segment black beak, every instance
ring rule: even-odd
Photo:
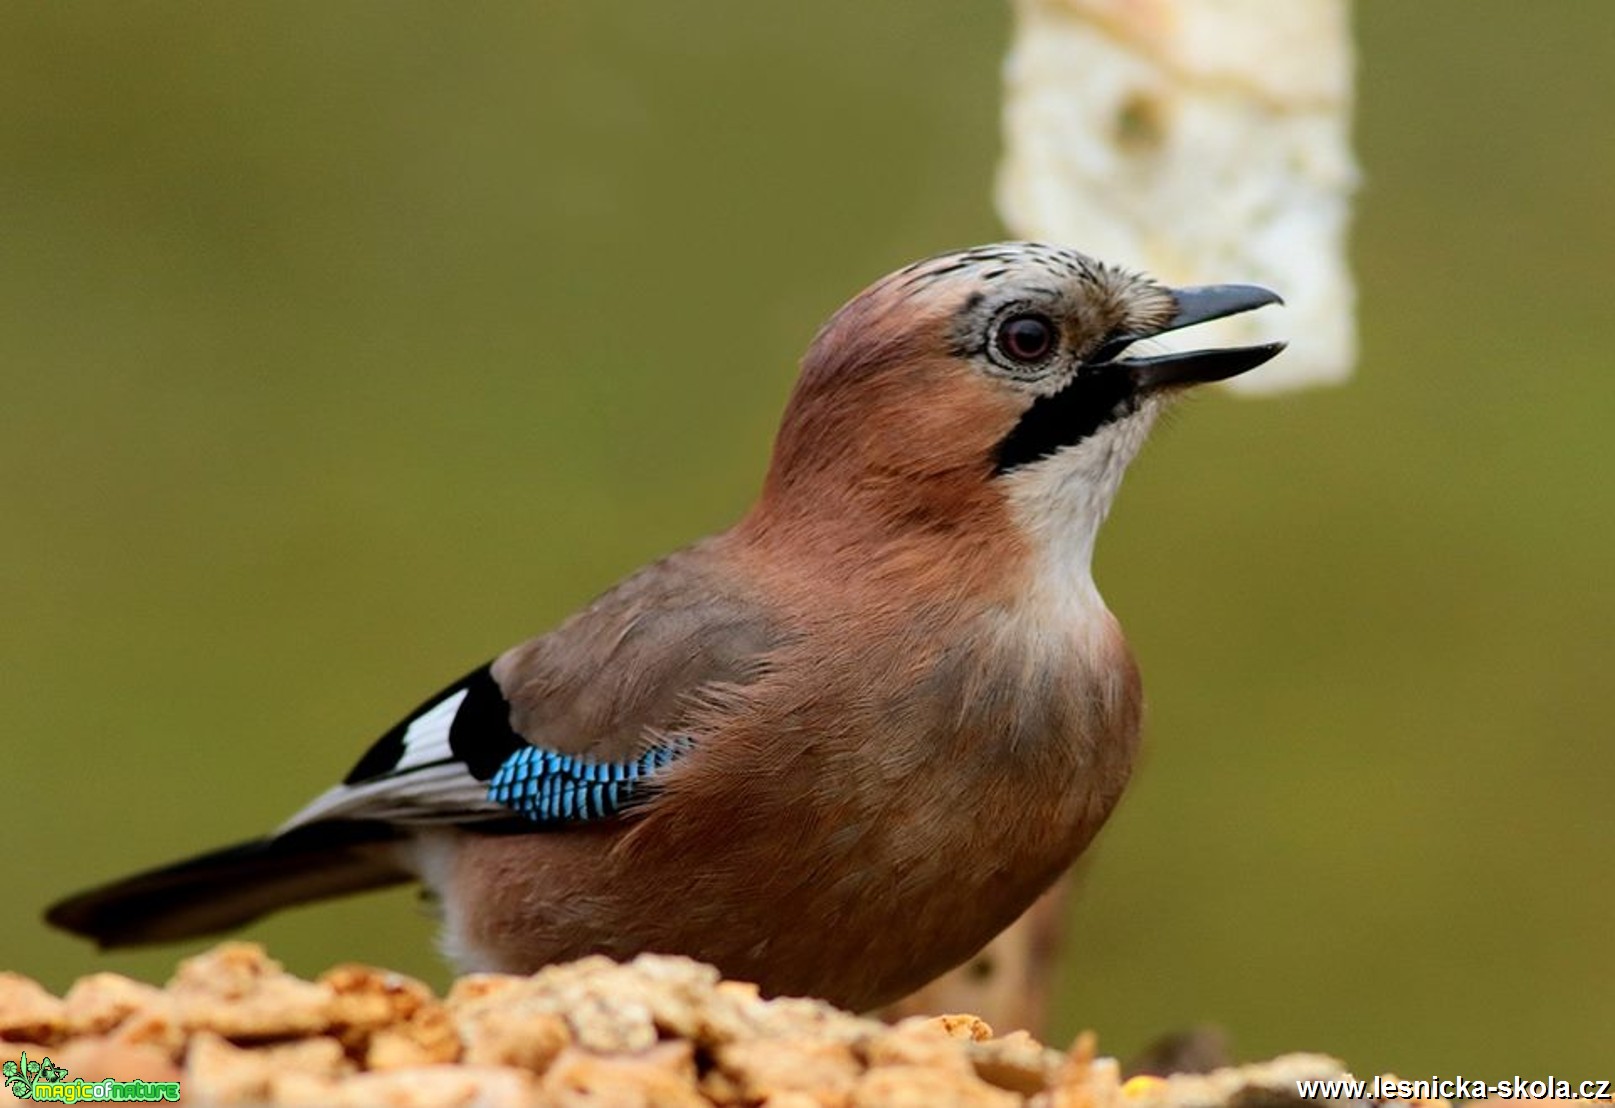
[[[1136,391],[1142,393],[1227,379],[1248,371],[1272,359],[1286,347],[1282,342],[1250,346],[1179,352],[1135,358],[1114,357],[1133,342],[1284,301],[1273,291],[1254,285],[1213,285],[1170,290],[1179,310],[1164,325],[1152,331],[1118,337],[1100,350],[1096,367],[1126,369]]]

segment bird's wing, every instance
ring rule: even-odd
[[[657,773],[692,747],[691,716],[730,690],[754,681],[785,636],[761,606],[735,588],[734,577],[708,549],[698,546],[645,568],[549,634],[516,647],[433,696],[374,743],[344,780],[297,813],[280,831],[335,820],[417,824],[483,824],[524,819],[540,825],[610,817],[643,798]]]

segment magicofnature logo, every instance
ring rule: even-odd
[[[81,1079],[66,1081],[68,1070],[53,1063],[48,1056],[32,1062],[23,1051],[20,1060],[0,1062],[0,1076],[17,1099],[66,1103],[86,1101],[139,1102],[178,1101],[180,1096],[180,1082],[152,1082],[141,1080],[122,1081],[104,1080],[92,1083]]]

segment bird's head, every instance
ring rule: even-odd
[[[1128,462],[1134,457],[1165,400],[1185,388],[1249,371],[1279,353],[1281,344],[1151,355],[1133,352],[1135,343],[1180,328],[1280,301],[1273,292],[1245,284],[1176,289],[1061,247],[1007,242],[934,257],[888,275],[841,308],[816,335],[780,428],[763,502],[782,515],[839,519],[876,532],[978,534],[1008,530],[1054,537],[1083,563]]]

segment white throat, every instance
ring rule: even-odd
[[[1035,557],[1034,580],[1025,599],[1030,608],[1025,614],[1035,620],[1048,619],[1065,628],[1089,624],[1106,610],[1093,582],[1091,568],[1096,536],[1111,507],[1126,469],[1141,448],[1155,420],[1159,404],[1147,401],[1137,412],[1100,428],[1086,439],[1003,477],[1014,517],[1031,544]]]

